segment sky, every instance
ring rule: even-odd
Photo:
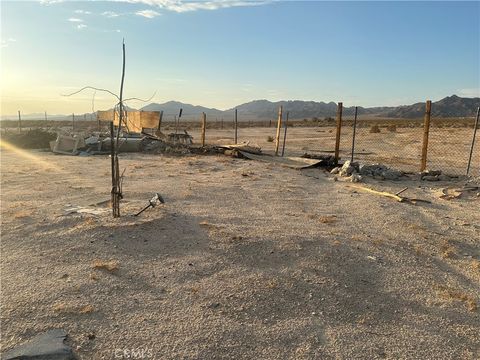
[[[126,49],[125,97],[137,97],[159,103],[172,100],[221,109],[227,109],[255,99],[284,100],[342,101],[347,106],[392,106],[442,98],[454,94],[467,97],[480,96],[480,2],[398,2],[254,1],[232,0],[202,2],[198,1],[154,0],[77,1],[44,0],[40,1],[1,1],[1,89],[1,115],[21,113],[78,114],[112,107],[116,101],[110,94],[89,90],[70,97],[63,96],[86,86],[103,88],[119,94],[122,59],[122,42],[124,38]],[[127,105],[138,108],[147,104],[131,100]]]

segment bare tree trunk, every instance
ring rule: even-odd
[[[122,45],[123,58],[122,67],[122,73],[120,89],[119,104],[119,122],[117,130],[116,138],[114,142],[112,141],[113,148],[112,171],[112,205],[113,217],[120,217],[120,201],[122,196],[121,191],[121,180],[119,170],[118,152],[119,150],[119,136],[122,125],[124,121],[123,96],[123,91],[125,72],[125,42]]]

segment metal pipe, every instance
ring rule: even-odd
[[[466,174],[468,177],[470,168],[472,156],[474,148],[475,139],[476,137],[476,133],[478,126],[479,117],[480,113],[480,107],[478,107],[477,110],[476,120],[474,126],[474,130],[473,135],[470,152],[469,157]]]
[[[352,143],[351,158],[351,162],[353,162],[355,145],[356,130],[357,116],[357,111],[358,107],[356,105],[355,108],[354,118],[353,129]]]

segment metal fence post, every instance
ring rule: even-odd
[[[351,158],[351,162],[353,162],[355,147],[356,126],[357,122],[357,111],[358,107],[356,105],[355,108],[354,118],[353,129],[352,143]]]
[[[201,135],[202,147],[206,146],[205,145],[205,141],[206,123],[206,115],[203,111],[202,116],[202,127],[201,131],[202,131]]]
[[[337,106],[336,123],[336,133],[335,154],[335,164],[338,164],[339,156],[340,138],[341,134],[342,120],[343,102],[339,102]]]
[[[477,108],[476,120],[474,124],[474,128],[473,135],[470,152],[469,157],[466,174],[468,176],[469,174],[472,156],[473,150],[474,150],[474,146],[476,135],[476,133],[478,126],[480,111],[480,107]]]
[[[234,144],[237,144],[238,136],[237,138],[238,132],[238,124],[237,109],[235,109],[234,124]]]
[[[424,126],[422,151],[421,164],[420,171],[424,171],[426,169],[427,161],[427,152],[428,148],[429,130],[430,126],[431,110],[431,101],[427,99],[426,105],[426,109],[424,117]]]

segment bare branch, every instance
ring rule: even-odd
[[[101,91],[106,92],[112,95],[118,99],[119,100],[121,99],[114,93],[106,89],[103,89],[90,86],[86,86],[81,89],[70,94],[62,94],[62,96],[66,96],[67,97],[72,96],[81,92],[87,89],[92,89],[96,91]]]
[[[133,100],[135,100],[143,102],[147,102],[151,101],[156,94],[156,91],[155,91],[152,96],[148,99],[144,100],[144,99],[137,98],[135,97],[124,99],[123,102]]]

